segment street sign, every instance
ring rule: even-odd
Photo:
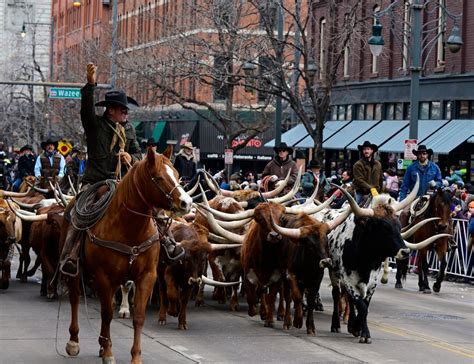
[[[417,139],[409,139],[405,140],[404,159],[409,160],[416,160],[416,156],[413,154],[412,150],[417,148]]]
[[[49,98],[56,99],[80,99],[81,97],[80,89],[76,88],[52,88],[54,87],[50,88]]]
[[[224,160],[225,164],[233,164],[233,149],[225,149],[224,154]]]

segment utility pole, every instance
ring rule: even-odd
[[[118,44],[117,39],[118,17],[118,0],[113,0],[112,17],[112,37],[111,72],[111,83],[112,89],[115,89],[116,85],[117,63],[117,52]]]

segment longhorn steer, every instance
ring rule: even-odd
[[[14,244],[22,227],[17,225],[19,222],[21,226],[21,220],[15,224],[15,216],[6,201],[0,198],[0,289],[6,289],[9,287],[9,283],[11,272],[11,262],[14,251]]]
[[[398,259],[407,258],[409,253],[409,248],[418,249],[430,242],[426,241],[416,244],[409,244],[403,240],[398,219],[395,212],[403,208],[403,204],[393,202],[388,195],[379,196],[381,201],[374,208],[364,209],[360,208],[349,194],[340,189],[346,196],[354,212],[328,236],[329,251],[332,259],[331,281],[333,286],[334,309],[332,319],[331,332],[338,332],[340,328],[338,306],[340,294],[340,282],[347,291],[349,295],[350,312],[348,326],[348,331],[356,337],[360,336],[360,343],[371,343],[371,338],[367,323],[368,307],[375,290],[381,268],[381,263],[388,257],[394,256]],[[338,210],[330,210],[316,214],[319,218],[325,221],[334,219],[342,213]],[[441,236],[436,236],[428,239],[432,241]],[[416,196],[416,192],[409,198],[413,199]],[[354,311],[354,305],[357,310],[357,317]]]

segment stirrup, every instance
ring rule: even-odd
[[[78,261],[74,262],[72,259],[68,258],[61,264],[59,269],[62,274],[68,276],[72,277],[76,277],[79,273],[79,263]],[[75,272],[64,270],[64,268],[67,263],[71,263],[69,264],[71,265],[75,264],[75,267],[76,271]]]
[[[180,259],[185,255],[185,251],[184,248],[175,246],[175,250],[179,248],[181,249],[181,251],[177,256],[173,257],[170,256],[167,247],[166,249],[166,246],[164,250],[167,257],[170,261],[175,261]]]

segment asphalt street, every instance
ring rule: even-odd
[[[265,328],[258,317],[248,318],[246,301],[242,297],[240,312],[230,312],[227,305],[219,304],[211,300],[211,287],[206,289],[206,307],[195,307],[191,304],[188,311],[188,331],[177,330],[177,318],[169,317],[166,327],[158,325],[158,307],[149,307],[144,332],[142,336],[142,358],[144,363],[260,363],[264,362],[285,363],[350,363],[354,362],[389,363],[474,363],[474,286],[470,284],[445,282],[440,293],[428,295],[418,292],[415,275],[410,275],[403,290],[394,289],[394,274],[391,273],[389,284],[379,286],[372,301],[369,316],[369,326],[373,340],[372,344],[359,344],[358,339],[347,333],[343,324],[341,334],[330,333],[332,302],[329,280],[325,278],[321,292],[325,310],[315,314],[317,336],[308,336],[305,329],[282,330],[282,322],[277,322],[274,329]],[[53,301],[40,297],[40,271],[24,285],[13,278],[9,289],[0,293],[0,363],[100,363],[97,340],[100,324],[100,307],[96,299],[82,300],[80,311],[80,338],[81,352],[77,358],[67,358],[64,348],[68,339],[69,307],[67,297]],[[117,363],[129,363],[133,335],[131,319],[121,319],[115,318],[112,323],[113,350]]]

